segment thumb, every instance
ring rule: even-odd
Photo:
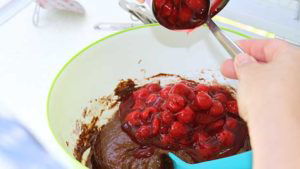
[[[259,69],[259,65],[257,61],[251,56],[245,53],[239,55],[235,57],[234,63],[235,71],[239,80],[238,93],[237,92],[239,110],[240,116],[246,121],[248,121],[248,117],[247,100],[249,95],[252,95],[248,92],[253,90],[251,90],[254,85],[251,83],[256,83],[253,79],[257,74]]]
[[[235,68],[238,78],[239,78],[246,72],[243,70],[249,69],[249,67],[253,67],[250,65],[256,65],[258,63],[255,59],[255,58],[245,53],[241,54],[240,54],[235,58],[234,63]]]

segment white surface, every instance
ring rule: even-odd
[[[161,27],[153,27],[139,29],[123,33],[112,37],[91,47],[82,53],[67,66],[57,80],[51,93],[49,101],[49,116],[50,124],[60,144],[72,155],[75,143],[79,133],[73,133],[77,119],[83,120],[82,115],[83,109],[89,105],[89,101],[100,97],[107,96],[113,93],[115,88],[121,79],[138,79],[141,85],[147,82],[143,77],[149,77],[159,73],[166,73],[182,75],[191,79],[196,80],[202,77],[209,80],[217,79],[219,83],[235,85],[235,81],[223,78],[219,71],[220,66],[226,58],[230,57],[227,53],[210,32],[207,27],[203,27],[187,35],[185,32],[173,32]],[[93,113],[89,113],[86,119],[90,120],[93,115],[100,118],[100,124],[105,123],[115,110],[107,111],[100,117],[99,116],[99,109],[92,110]],[[172,78],[158,78],[153,80],[162,79],[162,85],[173,82],[180,79]],[[234,34],[228,33],[231,38],[235,40],[243,38]],[[104,107],[100,104],[91,104],[91,107]],[[206,71],[206,74],[199,73],[207,69],[215,71]],[[125,45],[130,40],[130,47]],[[70,146],[65,145],[67,140]],[[155,50],[149,50],[150,47]]]
[[[46,99],[50,85],[55,76],[63,65],[75,54],[87,45],[96,40],[109,34],[111,32],[100,32],[93,29],[94,24],[101,22],[107,22],[111,21],[118,22],[129,22],[130,20],[127,13],[119,9],[117,0],[111,0],[107,1],[81,1],[87,11],[86,16],[75,15],[68,13],[55,11],[45,11],[41,9],[40,23],[40,27],[35,27],[32,23],[32,17],[35,4],[31,4],[14,18],[2,26],[0,26],[0,106],[4,106],[32,130],[34,134],[61,160],[60,155],[56,152],[57,148],[53,143],[53,139],[47,129],[47,123],[45,119],[46,103]]]
[[[0,8],[4,6],[5,5],[11,1],[9,0],[0,0]]]
[[[0,0],[0,8],[7,4],[10,0]]]
[[[29,4],[32,0],[0,0],[0,26],[14,16],[25,7]]]
[[[279,36],[296,42],[300,43],[300,20],[296,19],[300,11],[300,1],[292,0],[231,0],[228,4],[220,14],[220,15],[240,22],[252,26],[274,33]]]

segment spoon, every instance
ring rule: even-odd
[[[172,1],[153,0],[152,2],[153,12],[155,17],[160,24],[165,27],[172,30],[192,30],[206,23],[206,24],[216,38],[223,46],[226,50],[233,58],[239,54],[243,53],[242,49],[237,46],[230,38],[225,35],[222,31],[214,22],[211,18],[221,11],[225,7],[229,0],[181,0],[172,2]]]
[[[226,50],[230,55],[233,58],[239,54],[243,53],[243,50],[227,36],[223,33],[223,32],[211,18],[212,17],[214,16],[223,9],[228,2],[230,0],[222,0],[222,2],[218,3],[216,3],[220,1],[216,0],[210,0],[212,1],[212,3],[209,7],[209,9],[203,9],[203,10],[208,12],[202,14],[202,18],[206,18],[206,21],[203,21],[202,24],[206,23],[206,24],[216,38]],[[137,4],[132,2],[129,2],[125,0],[120,0],[119,3],[120,7],[122,8],[134,16],[142,22],[142,23],[147,24],[155,23],[159,22],[163,26],[167,27],[164,23],[163,25],[160,18],[156,20],[157,16],[157,12],[155,12],[155,8],[151,8],[154,10],[155,19],[151,13],[151,11],[150,11],[142,5]],[[199,2],[205,3],[209,5],[208,0],[199,0]],[[151,4],[150,0],[147,4]],[[153,4],[155,0],[153,0],[152,3]]]
[[[231,39],[223,33],[223,32],[216,24],[211,18],[209,18],[206,23],[206,24],[215,37],[221,44],[226,50],[230,55],[233,58],[238,55],[244,53],[244,51]]]
[[[244,51],[231,39],[223,33],[223,32],[211,18],[212,17],[218,13],[219,11],[223,9],[228,2],[228,0],[223,0],[223,3],[220,4],[220,6],[216,6],[216,7],[213,5],[211,6],[209,11],[212,11],[212,14],[208,15],[208,20],[207,18],[206,24],[215,37],[221,44],[230,55],[233,58],[238,55],[244,53]],[[215,9],[212,9],[213,8]]]

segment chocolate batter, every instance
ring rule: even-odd
[[[130,137],[126,133],[122,131],[121,127],[121,123],[119,117],[115,116],[108,124],[104,126],[98,134],[97,138],[91,148],[90,157],[90,169],[172,169],[173,167],[171,159],[167,155],[168,151],[152,147],[148,147],[146,148],[139,145],[132,141]],[[188,154],[182,151],[179,151],[174,153],[186,161],[192,163],[194,162]],[[148,151],[153,151],[153,155],[149,157],[147,155]],[[139,156],[143,156],[145,157],[136,158]]]

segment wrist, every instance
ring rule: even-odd
[[[298,163],[296,163],[300,160],[300,156],[298,148],[300,141],[300,134],[299,130],[300,126],[300,119],[295,116],[293,110],[289,109],[285,109],[285,111],[281,111],[279,107],[276,109],[263,110],[267,112],[259,111],[255,114],[255,112],[250,112],[253,114],[249,114],[248,124],[251,142],[252,147],[254,154],[254,169],[262,169],[269,168],[276,169],[287,168],[285,169],[297,168]],[[285,115],[283,116],[283,112]]]

